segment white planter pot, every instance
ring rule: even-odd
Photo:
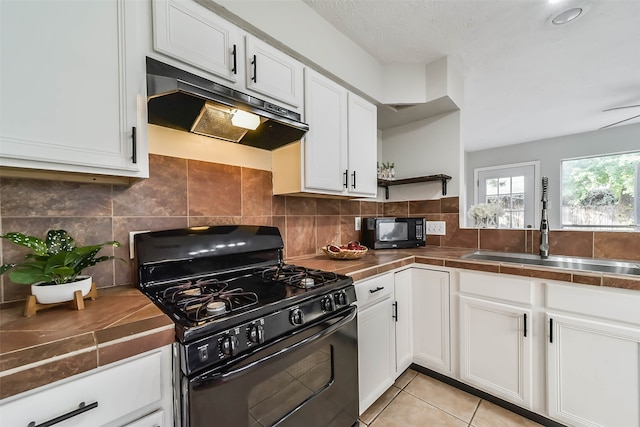
[[[31,285],[31,293],[35,296],[38,303],[45,304],[49,304],[69,301],[73,301],[75,291],[80,290],[82,291],[82,297],[86,296],[91,291],[92,280],[91,276],[78,276],[78,280],[74,282],[58,285],[43,285],[38,283]]]

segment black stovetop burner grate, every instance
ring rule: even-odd
[[[293,265],[283,264],[264,269],[261,273],[263,280],[283,283],[292,286],[304,289],[309,289],[339,280],[336,273],[307,268]]]
[[[167,288],[160,293],[163,300],[173,305],[189,319],[194,322],[200,322],[226,316],[235,311],[256,305],[259,301],[256,293],[244,291],[241,287],[229,289],[229,281],[220,281],[216,279],[202,279],[194,281],[185,281]]]

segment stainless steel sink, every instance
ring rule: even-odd
[[[640,275],[640,264],[638,263],[608,260],[599,259],[559,256],[550,256],[543,260],[539,255],[520,253],[514,253],[483,251],[476,251],[460,257],[464,259],[481,260],[512,263],[544,266],[577,270],[634,275]]]

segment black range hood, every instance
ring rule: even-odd
[[[211,81],[147,57],[148,123],[231,141],[263,149],[271,150],[299,140],[309,129],[308,125],[300,121],[300,114]],[[254,114],[260,117],[260,123],[255,130],[234,126],[231,120],[238,110]]]

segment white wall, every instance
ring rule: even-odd
[[[382,131],[381,155],[379,162],[395,162],[396,179],[438,174],[445,174],[452,177],[447,186],[447,196],[458,196],[461,176],[460,112],[453,112]],[[442,197],[442,190],[440,181],[414,184],[390,187],[390,197],[389,201],[435,199]]]
[[[485,167],[540,160],[541,175],[549,177],[549,220],[552,229],[560,228],[560,201],[561,161],[567,159],[633,151],[640,151],[640,124],[634,124],[590,132],[557,137],[508,146],[465,153],[466,163],[465,167],[467,195],[467,206],[464,211],[473,204],[475,184],[473,180],[475,168]]]
[[[402,104],[423,103],[436,98],[449,95],[448,91],[453,91],[452,98],[460,107],[462,81],[446,57],[441,58],[436,65],[408,63],[384,64],[379,62],[358,45],[331,25],[301,0],[196,0],[201,4],[276,47],[328,77],[376,104]],[[436,87],[437,96],[430,92]]]
[[[149,124],[148,129],[149,154],[153,154],[211,162],[249,168],[272,171],[272,152],[245,145],[230,142],[200,135]]]

